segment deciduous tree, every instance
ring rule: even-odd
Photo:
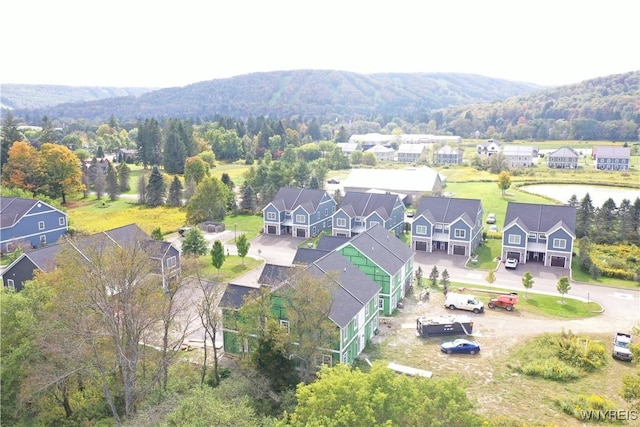
[[[228,187],[223,184],[217,177],[207,177],[197,186],[195,194],[190,199],[186,207],[187,222],[191,224],[196,224],[207,220],[212,221],[222,219],[221,212],[223,215],[227,205],[228,193]]]
[[[251,244],[250,243],[247,238],[245,234],[242,234],[237,238],[236,245],[238,256],[240,256],[242,261],[242,264],[244,264],[244,259],[248,253]]]
[[[501,171],[498,177],[498,181],[497,183],[502,192],[502,196],[504,197],[506,190],[510,188],[511,184],[511,174],[507,171]]]
[[[561,299],[563,303],[564,301],[564,295],[568,293],[571,288],[568,277],[566,276],[562,276],[557,283],[557,290],[561,295]]]
[[[19,188],[30,192],[35,195],[39,190],[43,182],[43,172],[40,158],[36,149],[27,142],[23,141],[16,141],[8,151],[8,159],[7,163],[2,165],[2,184],[10,188]]]
[[[528,291],[533,287],[534,281],[533,276],[531,272],[527,271],[522,278],[522,283],[526,290],[525,294],[525,298],[528,298]]]
[[[212,263],[213,266],[217,269],[218,273],[218,279],[220,274],[220,270],[225,260],[225,256],[223,244],[220,240],[216,240],[213,244],[212,248],[210,252]]]

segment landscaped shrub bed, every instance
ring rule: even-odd
[[[593,245],[590,252],[590,256],[592,261],[600,270],[601,275],[605,277],[619,278],[625,280],[634,280],[637,276],[637,272],[640,268],[640,247],[635,245],[623,244],[615,245]]]

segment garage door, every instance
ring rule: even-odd
[[[299,237],[305,238],[306,236],[306,230],[302,229],[297,229],[296,232],[296,236]]]
[[[415,250],[420,251],[427,251],[427,243],[425,242],[415,242]]]
[[[277,230],[276,226],[270,225],[267,228],[267,234],[277,234]]]
[[[519,263],[520,261],[520,253],[518,252],[507,252],[507,256],[508,260],[509,258],[516,259]]]
[[[566,259],[565,257],[552,256],[551,259],[551,266],[558,267],[565,267],[565,263]]]
[[[345,233],[336,233],[336,236],[341,237],[347,237],[349,236]]]
[[[454,245],[453,247],[453,251],[454,255],[465,255],[466,253],[466,247],[464,246],[458,245]]]

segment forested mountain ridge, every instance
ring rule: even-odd
[[[469,134],[477,130],[484,134],[496,134],[505,139],[583,139],[587,140],[604,139],[623,141],[637,141],[640,124],[640,70],[631,72],[601,77],[574,84],[552,88],[493,102],[451,107],[433,112],[440,124],[458,134]]]
[[[252,116],[290,117],[294,115],[315,116],[320,118],[387,115],[416,118],[434,109],[496,100],[533,92],[542,88],[538,85],[468,74],[444,73],[405,73],[363,74],[341,71],[309,70],[296,70],[256,73],[196,83],[183,87],[161,89],[134,96],[128,96],[38,108],[15,109],[14,114],[35,125],[45,116],[58,119],[81,119],[104,122],[113,114],[123,122],[149,117],[162,118],[174,118],[209,119],[217,115],[241,118]]]
[[[0,107],[16,110],[21,109],[36,109],[55,106],[60,104],[81,102],[99,100],[109,98],[128,96],[138,96],[144,93],[155,90],[157,88],[113,87],[96,87],[53,85],[2,84],[0,92]]]

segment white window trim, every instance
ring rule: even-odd
[[[59,224],[60,226],[64,226],[65,224],[65,217],[59,217]]]
[[[305,215],[297,214],[296,214],[295,218],[295,222],[298,223],[305,223]]]
[[[38,221],[38,230],[43,230],[45,229],[45,225],[44,221]]]
[[[455,229],[454,231],[454,235],[456,238],[460,238],[465,239],[466,237],[466,230],[464,229]]]
[[[509,244],[520,245],[521,243],[521,235],[511,234],[508,237],[508,242]]]
[[[7,279],[7,286],[12,289],[15,290],[15,284],[14,279]]]
[[[40,235],[40,244],[44,245],[48,242],[47,241],[46,235]]]
[[[168,258],[166,264],[167,264],[167,268],[172,268],[176,266],[177,265],[177,261],[176,256],[173,256]]]
[[[342,227],[342,228],[346,227],[346,219],[344,218],[337,218],[336,221],[336,226],[338,227]]]
[[[378,309],[384,309],[384,300],[381,296],[378,301]]]
[[[427,233],[427,226],[423,225],[416,225],[416,234],[419,235],[426,235]]]
[[[267,212],[267,220],[276,220],[276,213],[274,212]]]
[[[557,249],[566,249],[567,242],[566,239],[554,238],[553,241],[553,247]]]
[[[290,323],[288,320],[282,319],[279,322],[281,327],[285,328],[287,331],[287,333],[290,333]]]
[[[378,221],[371,221],[370,224],[371,228],[372,227],[376,225],[378,225],[381,223]]]

